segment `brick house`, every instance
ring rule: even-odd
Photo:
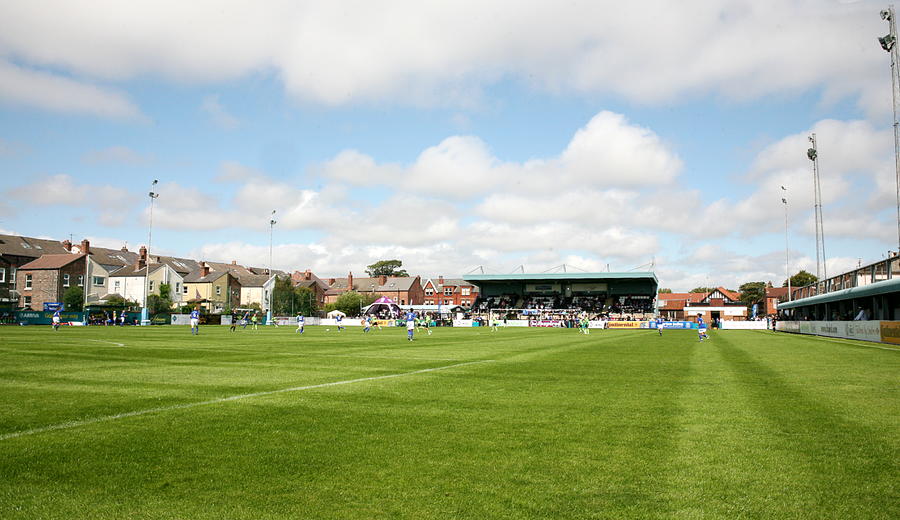
[[[430,278],[423,283],[424,304],[429,305],[448,305],[461,306],[465,308],[470,308],[477,298],[479,293],[479,288],[471,283],[461,279],[451,279],[440,276],[436,279]]]
[[[199,270],[191,273],[184,277],[184,298],[188,304],[198,304],[211,313],[221,313],[240,306],[241,286],[236,276],[229,271],[213,271],[208,263],[202,262]]]
[[[760,309],[760,315],[765,316],[777,314],[777,305],[788,300],[788,287],[767,287],[763,304],[762,309]]]
[[[400,305],[420,305],[424,303],[424,293],[419,276],[411,277],[392,277],[384,276],[355,278],[351,271],[346,278],[335,278],[329,279],[329,288],[325,294],[325,303],[334,303],[340,295],[351,290],[377,298],[383,296],[390,298]]]
[[[67,252],[61,243],[53,240],[40,239],[15,235],[0,234],[0,308],[11,309],[21,305],[21,299],[17,293],[17,271],[22,266],[39,258],[45,254],[63,254]]]
[[[739,298],[739,293],[719,287],[707,293],[659,293],[657,299],[657,303],[660,314],[664,319],[678,321],[696,321],[698,316],[702,316],[707,323],[712,323],[713,318],[725,321],[743,321],[747,319],[747,307]]]
[[[83,285],[87,254],[80,254],[66,253],[62,254],[46,254],[18,268],[17,283],[17,290],[19,294],[19,307],[26,309],[42,311],[44,303],[62,302],[65,292],[71,288]]]
[[[302,272],[296,271],[290,276],[295,287],[301,287],[309,289],[315,294],[316,302],[318,307],[323,307],[326,302],[326,293],[329,289],[329,284],[314,274],[308,269]]]

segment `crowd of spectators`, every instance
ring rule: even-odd
[[[653,298],[631,296],[614,298],[610,306],[607,296],[589,295],[579,295],[567,298],[560,295],[530,295],[523,297],[511,294],[506,295],[485,297],[477,302],[473,308],[475,314],[486,314],[494,310],[519,309],[538,311],[542,319],[569,319],[573,316],[586,313],[599,320],[634,320],[647,319],[653,315]]]

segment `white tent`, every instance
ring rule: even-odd
[[[328,312],[325,316],[329,318],[334,318],[337,316],[346,317],[345,313],[339,310],[335,310]]]

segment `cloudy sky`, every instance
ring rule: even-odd
[[[458,276],[483,265],[486,272],[540,272],[564,264],[585,270],[629,270],[652,263],[662,286],[680,290],[713,283],[733,287],[745,281],[783,281],[785,274],[783,186],[787,187],[791,268],[815,270],[812,171],[805,153],[811,131],[818,137],[829,272],[882,258],[897,242],[889,57],[875,40],[888,31],[877,2],[821,1],[416,1],[37,1],[0,3],[0,213],[0,230],[33,236],[89,238],[96,244],[135,249],[147,241],[150,182],[160,180],[152,221],[155,252],[258,265],[268,264],[270,212],[276,210],[274,265],[283,269],[310,268],[322,276],[360,273],[375,260],[398,257],[413,274]]]

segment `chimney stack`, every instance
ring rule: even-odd
[[[84,254],[91,254],[90,251],[90,243],[88,239],[83,239],[81,243],[81,253]]]
[[[310,270],[308,269],[307,268],[303,274],[304,275],[304,279],[308,281],[311,280],[312,274]]]
[[[385,275],[381,275],[378,277],[379,283],[381,286],[385,285],[387,281],[387,276]]]
[[[201,265],[200,269],[201,277],[205,277],[209,275],[210,271],[210,267],[209,266],[206,262],[202,262]]]
[[[348,284],[347,286],[348,290],[353,290],[353,277],[352,272],[349,272],[348,277]]]
[[[444,284],[444,278],[441,274],[439,277],[439,284],[442,285]]]
[[[236,260],[232,260],[231,263],[231,265],[237,265]]]
[[[120,252],[128,252],[127,244],[124,244],[120,250],[122,251]]]
[[[69,252],[73,251],[72,250],[72,244],[70,240],[66,239],[67,240],[62,241],[62,246]]]

